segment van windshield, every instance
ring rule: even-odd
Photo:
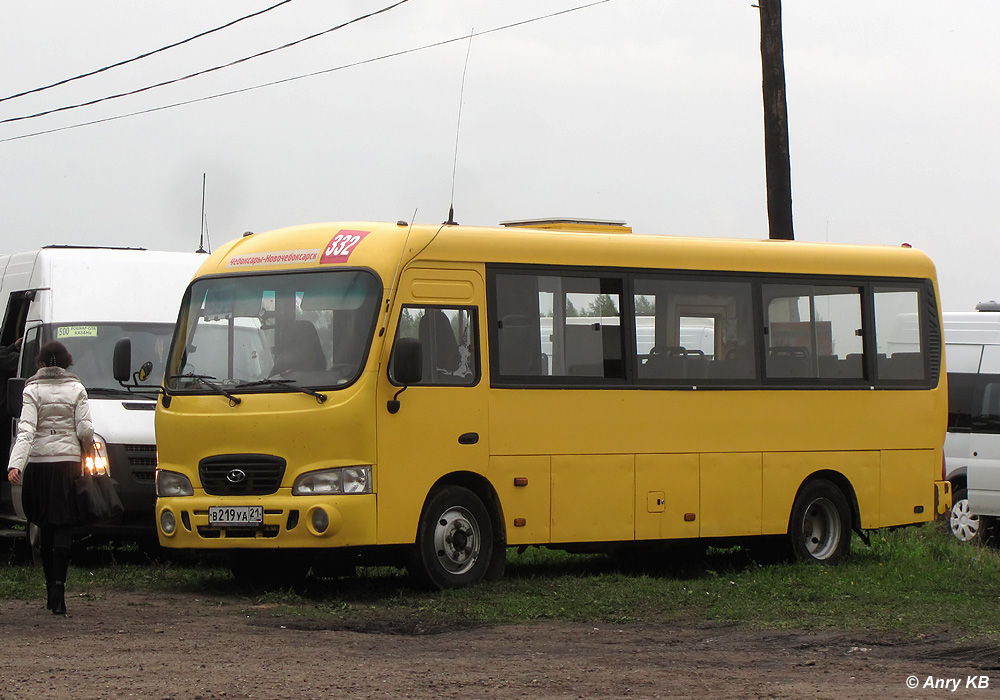
[[[210,277],[195,281],[186,295],[167,373],[166,386],[171,391],[207,393],[211,390],[205,380],[230,392],[286,391],[291,386],[318,388],[341,388],[355,381],[364,365],[374,328],[382,290],[379,280],[370,272],[355,270],[327,270],[306,272]]]
[[[69,371],[78,376],[92,397],[127,394],[114,378],[112,362],[115,345],[119,339],[127,337],[131,339],[133,356],[152,363],[152,372],[137,384],[154,388],[159,386],[162,380],[169,349],[173,326],[165,323],[103,323],[72,322],[43,325],[40,336],[42,344],[51,340],[58,340],[68,349],[73,361]],[[25,353],[35,354],[40,344],[34,342],[25,347]]]

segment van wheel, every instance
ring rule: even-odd
[[[967,488],[960,488],[954,491],[953,504],[950,513],[949,524],[952,534],[962,543],[979,543],[981,535],[982,524],[979,516],[971,513],[969,507]]]
[[[433,493],[425,507],[419,523],[416,540],[408,567],[410,572],[419,582],[437,589],[459,588],[477,583],[487,575],[494,553],[493,528],[489,513],[478,496],[464,487],[450,486]]]
[[[839,488],[827,480],[818,479],[805,484],[797,495],[792,509],[788,532],[793,553],[797,560],[804,562],[836,564],[848,555],[852,533],[850,511],[846,498]]]

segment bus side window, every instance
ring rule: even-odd
[[[419,340],[422,352],[423,367],[422,378],[419,385],[449,385],[470,386],[478,382],[478,350],[476,346],[477,329],[475,321],[475,310],[467,308],[428,307],[406,306],[402,310],[396,338],[413,338]]]

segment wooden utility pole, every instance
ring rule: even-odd
[[[793,240],[790,165],[786,97],[781,20],[781,0],[758,0],[761,30],[762,87],[763,93],[765,160],[769,238]]]

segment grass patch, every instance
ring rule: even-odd
[[[701,554],[662,552],[624,557],[570,554],[533,547],[520,554],[511,548],[505,579],[466,589],[433,593],[414,589],[403,572],[390,568],[361,569],[355,579],[307,579],[303,585],[262,591],[238,588],[221,560],[208,558],[196,561],[145,558],[140,552],[112,547],[88,552],[72,566],[68,588],[78,590],[188,593],[236,601],[287,624],[411,633],[473,626],[540,621],[570,621],[600,624],[659,623],[733,623],[758,628],[831,629],[912,635],[959,629],[966,636],[1000,639],[1000,624],[995,612],[1000,601],[1000,551],[961,545],[937,523],[874,534],[869,548],[856,538],[850,559],[836,567],[795,564],[760,564],[743,548],[711,549]],[[44,587],[40,570],[29,565],[12,563],[0,568],[0,598],[40,598]]]

